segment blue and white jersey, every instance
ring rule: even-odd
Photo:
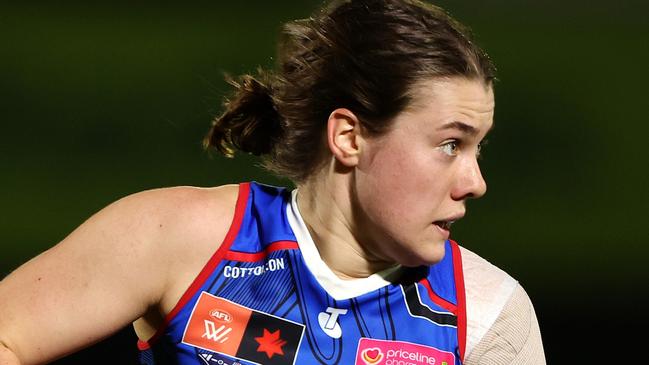
[[[223,242],[173,310],[166,316],[165,323],[151,340],[139,343],[142,364],[223,365],[274,364],[371,365],[449,365],[462,363],[466,334],[466,311],[460,252],[458,245],[452,241],[446,241],[446,254],[442,261],[429,267],[391,269],[360,280],[340,280],[322,261],[297,208],[295,194],[284,189],[253,183],[241,183],[233,222]]]

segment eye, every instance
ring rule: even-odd
[[[480,159],[481,157],[482,159],[482,149],[488,144],[488,140],[485,139],[479,143],[478,144],[476,153],[476,157]]]
[[[451,140],[447,142],[446,142],[437,148],[440,148],[443,153],[449,156],[456,156],[458,152],[459,142],[455,140]]]

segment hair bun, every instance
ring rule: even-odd
[[[238,81],[226,76],[227,83],[235,87],[234,97],[224,103],[225,109],[224,113],[214,120],[212,129],[205,140],[206,147],[214,147],[228,157],[233,157],[235,149],[253,154],[257,156],[270,153],[281,131],[281,119],[273,100],[272,89],[269,82],[263,82],[250,75],[242,75]],[[260,78],[265,77],[260,69]]]

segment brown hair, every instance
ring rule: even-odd
[[[461,76],[482,81],[487,85],[491,84],[495,76],[495,69],[487,55],[471,41],[467,30],[438,7],[415,0],[348,0],[333,2],[317,12],[311,18],[290,22],[285,25],[280,43],[277,70],[267,72],[260,69],[257,76],[243,75],[237,80],[228,80],[236,89],[232,98],[224,103],[225,112],[216,118],[205,142],[206,147],[214,147],[230,158],[236,149],[257,155],[264,155],[264,166],[271,171],[300,183],[318,169],[325,160],[325,130],[329,114],[337,108],[346,107],[355,114],[369,133],[378,134],[386,132],[392,119],[407,106],[411,99],[410,90],[416,82],[437,77]]]

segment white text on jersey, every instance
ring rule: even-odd
[[[285,265],[284,258],[270,258],[264,265],[260,265],[252,267],[247,267],[225,266],[223,271],[223,275],[228,278],[241,278],[254,275],[255,276],[259,276],[265,273],[280,270],[285,270]]]

